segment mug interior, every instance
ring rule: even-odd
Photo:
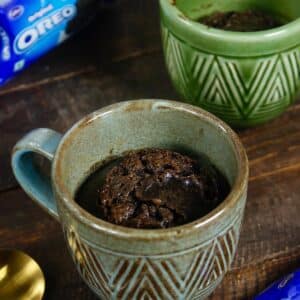
[[[200,109],[184,104],[166,101],[133,101],[117,104],[99,111],[87,117],[74,126],[65,136],[58,150],[59,154],[55,160],[59,160],[59,163],[55,163],[55,169],[58,165],[59,169],[53,171],[53,180],[63,186],[63,190],[73,199],[82,182],[92,173],[111,158],[120,156],[125,152],[132,150],[153,147],[170,149],[183,153],[195,155],[206,155],[211,161],[227,178],[232,187],[238,176],[240,164],[237,150],[230,132],[220,124],[223,124],[214,117]]]
[[[247,0],[242,1],[238,0],[175,0],[174,3],[181,12],[187,17],[193,20],[197,20],[202,17],[209,15],[215,12],[243,11],[251,9],[255,9],[265,11],[276,16],[280,20],[284,22],[289,22],[294,20],[300,17],[300,8],[299,1],[295,0]]]

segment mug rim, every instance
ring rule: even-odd
[[[161,23],[167,23],[172,30],[172,33],[177,35],[177,38],[186,41],[197,49],[206,51],[231,57],[253,57],[273,54],[285,50],[292,48],[300,44],[298,37],[300,33],[300,18],[291,21],[275,28],[260,31],[246,32],[228,31],[207,26],[191,19],[184,15],[182,11],[177,6],[175,0],[160,0],[161,18]]]
[[[196,230],[203,229],[210,226],[215,222],[217,218],[221,218],[229,212],[234,207],[237,202],[242,201],[242,197],[247,189],[249,172],[248,159],[244,148],[238,136],[228,125],[212,114],[200,108],[184,103],[170,100],[150,99],[142,99],[138,100],[132,100],[116,103],[102,108],[92,113],[87,115],[73,125],[66,133],[63,137],[58,147],[54,157],[51,176],[52,182],[56,197],[64,206],[78,222],[95,231],[99,231],[119,237],[141,240],[150,240],[174,237],[174,238],[191,233]],[[159,103],[160,107],[167,108],[171,110],[179,110],[203,119],[220,131],[221,130],[231,142],[235,153],[235,157],[238,167],[237,175],[229,194],[217,207],[207,214],[197,220],[182,225],[164,229],[140,229],[127,227],[114,224],[98,218],[81,207],[70,193],[63,180],[59,180],[61,177],[61,162],[59,158],[64,150],[70,143],[69,139],[76,136],[76,132],[82,128],[88,125],[95,120],[116,110],[129,105],[137,105],[142,108],[146,105],[151,105]]]

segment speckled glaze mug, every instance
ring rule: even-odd
[[[160,0],[162,37],[166,63],[172,82],[179,93],[186,101],[199,106],[213,113],[232,125],[239,127],[253,126],[270,120],[281,114],[286,108],[294,102],[298,93],[300,84],[300,2],[296,0],[245,0],[241,1],[225,0]],[[195,21],[200,18],[216,12],[243,11],[249,9],[259,9],[273,14],[288,23],[275,29],[253,32],[232,32],[212,28]]]
[[[18,142],[13,151],[12,164],[15,176],[28,195],[61,222],[69,250],[80,274],[89,287],[102,299],[150,299],[154,300],[179,299],[203,299],[213,292],[231,265],[237,247],[246,199],[248,175],[248,163],[244,149],[236,134],[224,123],[212,115],[196,107],[181,103],[161,100],[140,100],[119,103],[106,107],[87,116],[77,123],[63,136],[49,129],[38,129],[31,132]],[[217,208],[207,215],[191,223],[169,229],[147,230],[128,228],[111,224],[95,217],[84,210],[73,200],[76,191],[85,178],[95,170],[108,157],[121,155],[126,151],[147,147],[158,147],[172,149],[184,149],[192,152],[206,154],[228,179],[232,187],[231,193]],[[43,155],[52,162],[52,184],[41,177],[32,162],[33,152]]]

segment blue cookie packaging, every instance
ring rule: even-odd
[[[282,279],[276,282],[255,298],[254,300],[300,300],[300,269],[286,276]]]
[[[53,48],[60,44],[89,21],[94,16],[100,1],[101,3],[109,5],[113,0],[105,0],[99,1],[95,0],[4,0],[0,0],[0,87],[9,79],[32,63],[38,58]]]

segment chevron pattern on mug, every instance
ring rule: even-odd
[[[277,116],[293,102],[299,89],[300,75],[300,47],[265,57],[257,58],[228,57],[206,53],[189,45],[180,39],[162,24],[162,35],[166,64],[173,84],[185,100],[201,107],[213,113],[234,125],[253,125],[264,122]]]
[[[113,252],[107,249],[102,249],[80,238],[72,229],[65,227],[65,235],[71,252],[79,272],[84,280],[98,295],[102,295],[102,299],[119,299],[123,300],[128,299],[134,300],[144,299],[155,300],[164,299],[169,300],[178,299],[182,300],[193,299],[203,299],[209,295],[221,281],[225,273],[228,269],[234,257],[238,239],[240,224],[240,215],[225,232],[212,241],[200,246],[180,252],[166,255],[148,256],[142,256],[138,257],[122,253]]]

